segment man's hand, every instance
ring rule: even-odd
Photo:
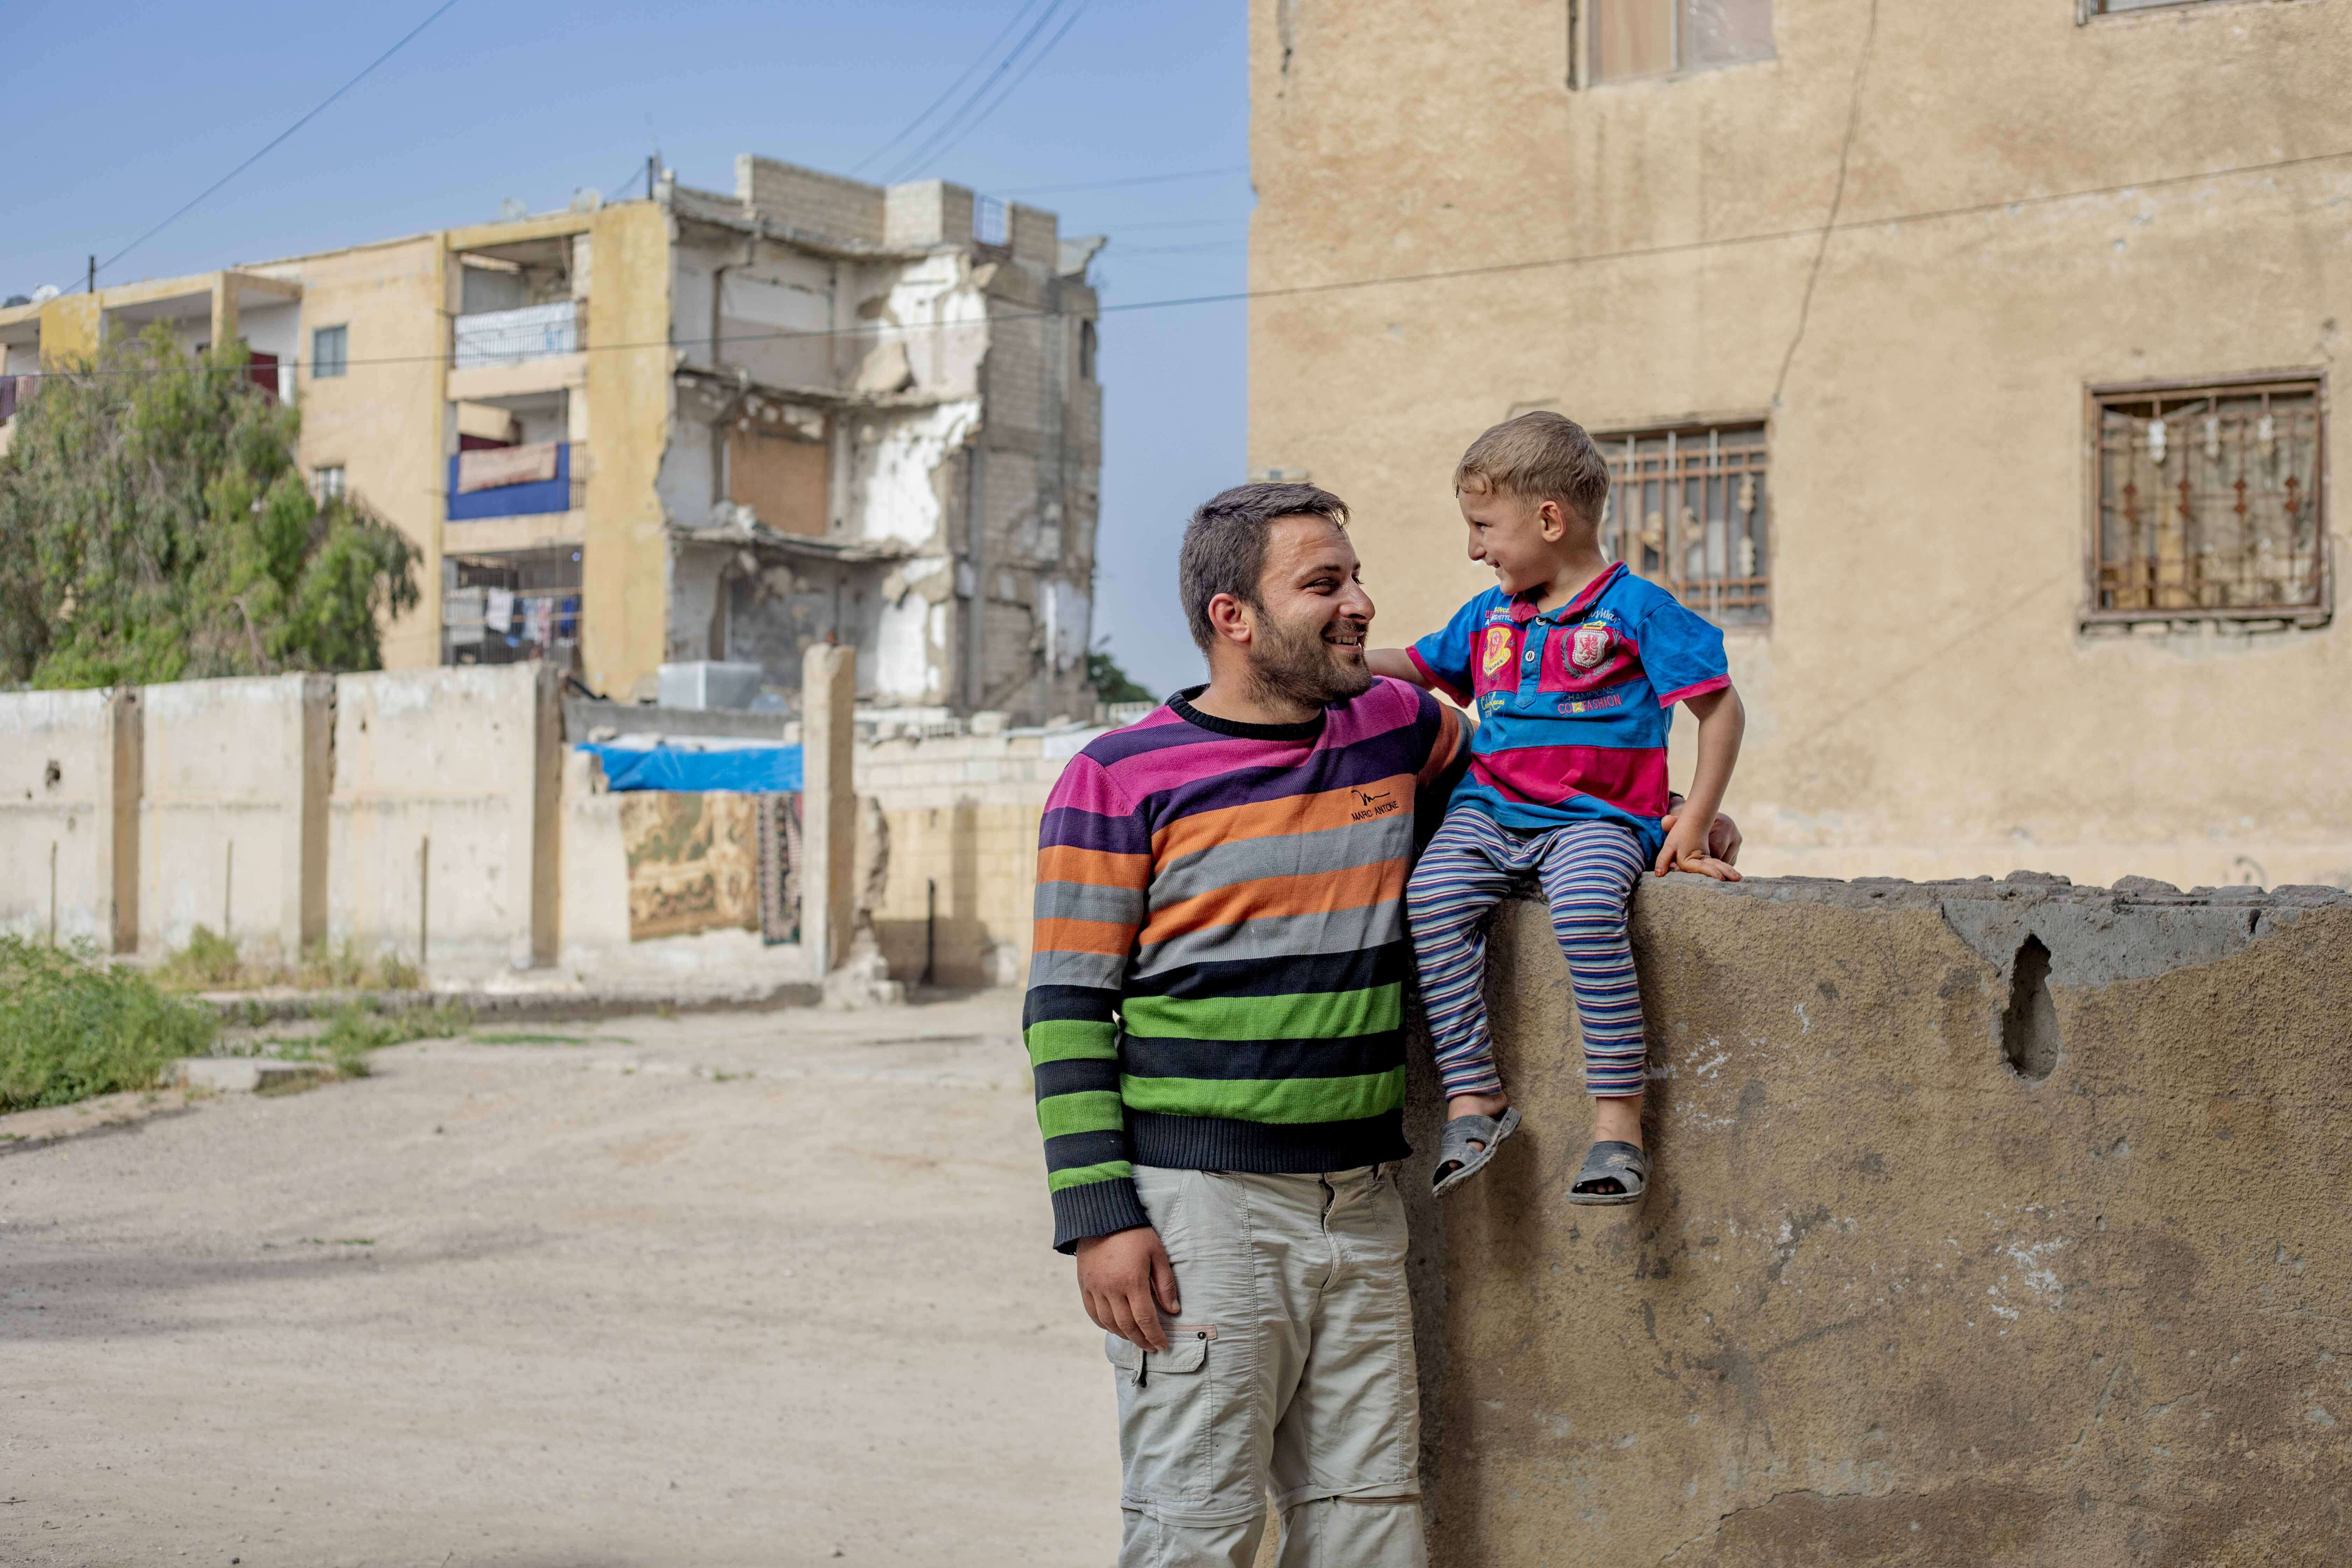
[[[1147,1226],[1080,1240],[1076,1245],[1076,1276],[1085,1310],[1096,1325],[1150,1352],[1164,1352],[1168,1346],[1160,1314],[1174,1316],[1181,1310],[1172,1268],[1156,1231]]]
[[[1668,833],[1654,865],[1654,874],[1662,877],[1675,870],[1696,873],[1727,881],[1741,880],[1741,875],[1730,862],[1739,845],[1738,830],[1726,818],[1718,816],[1706,832],[1685,816],[1670,815],[1661,819]],[[1727,853],[1718,858],[1716,852],[1718,839],[1727,827]]]

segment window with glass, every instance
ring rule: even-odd
[[[312,488],[314,495],[320,502],[343,497],[346,493],[345,467],[341,465],[317,467],[312,472]]]
[[[338,325],[318,329],[313,331],[312,374],[314,379],[340,377],[347,374],[347,326]]]
[[[2088,617],[2094,621],[2290,619],[2317,625],[2329,614],[2327,537],[2323,511],[2323,388],[2316,378],[2093,391],[2097,495],[2089,558]]]
[[[1770,509],[1767,479],[1766,426],[1757,423],[1657,429],[1595,437],[1610,467],[1612,485],[1601,524],[1601,541],[1610,556],[1675,594],[1686,606],[1725,626],[1766,624],[1769,620]]]
[[[1580,0],[1587,20],[1585,46],[1588,75],[1592,81],[1604,82],[1664,75],[1769,58],[1773,56],[1771,0]]]

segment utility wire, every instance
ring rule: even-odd
[[[1822,225],[1509,262],[1099,305],[1098,315],[1309,296],[1366,289],[1454,280],[1559,268],[1687,254],[1819,237]],[[2352,148],[2171,175],[2148,177],[2104,186],[1999,199],[1941,208],[1842,219],[1833,226],[1839,232],[1990,215],[2089,198],[2120,195],[2352,159]],[[975,326],[980,323],[939,321],[906,326],[877,323],[816,331],[786,330],[712,337],[681,337],[584,347],[583,352],[651,351],[723,343],[878,336]],[[455,356],[444,353],[346,360],[347,365],[442,363]],[[989,324],[1048,318],[1061,311],[1010,311],[988,318]],[[161,374],[151,370],[98,371],[73,374]]]
[[[956,132],[979,103],[994,89],[1000,79],[1019,60],[1049,22],[1053,21],[1065,0],[1049,0],[1045,8],[997,65],[935,129],[931,135],[884,178],[883,184],[896,184],[919,169],[931,159],[940,144]]]
[[[955,94],[980,69],[1020,24],[1037,0],[1023,0],[1001,30],[936,99],[889,140],[871,153],[848,171],[852,175],[860,173],[892,149],[899,145]]]
[[[943,157],[989,119],[1021,86],[1040,62],[1047,57],[1069,32],[1087,9],[1090,0],[1081,0],[1051,38],[1032,55],[1023,68],[994,99],[945,143],[931,150],[925,161],[933,163]]]
[[[185,215],[298,132],[385,62],[457,4],[459,0],[447,0],[388,48],[282,132],[177,210],[92,268],[89,277],[94,286],[96,275],[110,268],[130,252]]]
[[[1082,183],[1010,188],[994,194],[1011,195],[1064,194],[1205,178],[1248,173],[1250,164],[1239,164]]]

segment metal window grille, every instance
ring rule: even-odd
[[[1691,608],[1724,625],[1762,625],[1769,620],[1770,517],[1765,426],[1752,425],[1648,431],[1601,437],[1598,444],[1609,462],[1612,483],[1601,526],[1602,548],[1637,573],[1666,588]]]
[[[2089,619],[2100,620],[2294,618],[2314,624],[2326,620],[2331,601],[2323,499],[2322,388],[2315,379],[2178,389],[2094,393],[2096,508],[2089,560]]]

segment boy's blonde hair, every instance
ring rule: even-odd
[[[1456,468],[1454,489],[1504,490],[1533,502],[1549,500],[1590,523],[1599,523],[1612,482],[1606,461],[1582,426],[1555,412],[1537,410],[1489,428],[1470,445]]]

